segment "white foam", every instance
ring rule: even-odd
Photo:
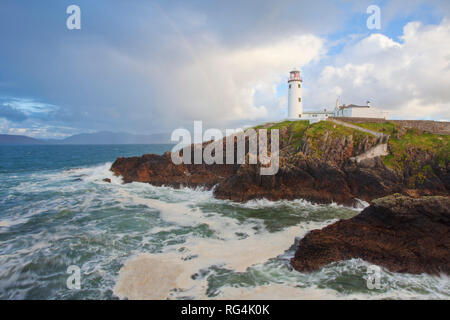
[[[239,288],[233,287],[223,287],[220,289],[221,293],[214,299],[252,300],[316,300],[335,299],[337,298],[336,291],[328,289],[318,289],[313,287],[307,288],[302,288],[284,284],[271,284],[269,285],[264,285],[256,287],[243,287]]]
[[[317,222],[305,220],[302,212],[315,212],[321,215],[322,210],[332,217],[333,212],[326,209],[332,207],[345,215],[346,207],[334,204],[328,205],[318,205],[302,200],[286,201],[253,200],[246,203],[239,203],[214,199],[212,192],[200,189],[157,187],[143,183],[122,184],[122,178],[114,176],[110,169],[110,162],[102,165],[53,173],[33,174],[28,180],[13,189],[23,193],[48,191],[67,192],[63,197],[56,197],[29,204],[24,203],[20,208],[20,215],[9,214],[0,220],[0,233],[14,225],[26,222],[34,215],[38,215],[49,210],[76,210],[76,218],[91,214],[90,208],[106,208],[112,204],[119,207],[136,209],[136,205],[150,208],[141,210],[160,217],[145,231],[135,231],[142,238],[135,248],[125,251],[132,256],[123,266],[118,275],[111,272],[106,266],[123,258],[124,252],[110,245],[108,255],[101,255],[84,263],[83,268],[88,273],[96,273],[107,279],[109,284],[115,281],[114,293],[121,298],[144,299],[212,298],[207,294],[208,284],[205,276],[191,277],[204,271],[214,272],[216,266],[236,272],[255,272],[264,277],[263,285],[236,288],[225,283],[215,289],[215,298],[222,299],[411,299],[419,298],[450,299],[450,286],[448,277],[440,276],[398,274],[382,271],[383,279],[391,284],[388,290],[355,293],[341,293],[325,286],[334,279],[339,280],[339,274],[357,272],[363,276],[361,268],[367,264],[359,259],[347,261],[335,266],[328,266],[315,273],[305,274],[289,270],[284,263],[294,253],[285,251],[293,244],[296,237],[300,237],[310,230],[324,227],[335,220]],[[4,272],[11,270],[27,257],[51,248],[59,236],[64,237],[64,232],[54,238],[40,234],[33,235],[32,245],[18,250],[11,250],[15,240],[2,243],[12,254],[0,256],[3,264],[8,261],[9,268],[4,268]],[[276,214],[287,209],[296,216],[301,212],[302,220],[298,224],[275,232],[266,231],[264,219],[247,218],[243,222],[241,212],[268,208],[274,210],[262,210],[257,214]],[[160,253],[151,254],[146,252],[139,253],[139,248],[151,247],[157,233],[164,231],[171,233],[161,246],[156,246]],[[93,220],[86,225],[89,230],[104,231],[97,228],[98,221]],[[213,211],[216,206],[225,206],[230,215]],[[198,233],[199,226],[205,227],[212,232],[206,236]],[[131,234],[118,233],[113,240],[122,243],[122,238]],[[73,232],[69,223],[63,230]],[[111,183],[102,182],[104,178],[111,178]],[[102,286],[101,290],[108,290],[111,286]],[[208,212],[201,210],[206,205]],[[181,236],[176,232],[182,229]],[[362,202],[362,208],[368,204]]]
[[[89,183],[109,184],[103,181],[103,179],[108,178],[111,180],[111,184],[119,185],[122,184],[122,177],[115,176],[111,170],[110,172],[111,163],[109,162],[100,165],[91,167],[77,168],[54,172],[34,173],[29,176],[27,180],[12,188],[13,190],[24,193],[39,193],[45,191],[74,192],[82,188],[86,188]]]
[[[158,255],[142,254],[129,260],[121,269],[119,273],[119,278],[114,288],[114,292],[117,296],[134,300],[143,299],[164,299],[168,298],[172,288],[176,287],[177,283],[177,279],[181,276],[184,270],[179,263],[179,258],[174,254]]]
[[[0,227],[8,227],[12,225],[12,222],[8,220],[2,220],[4,221],[0,221]]]
[[[339,204],[335,203],[335,202],[327,204],[319,204],[303,199],[285,200],[285,199],[274,201],[265,198],[261,199],[254,199],[243,203],[239,203],[225,200],[227,202],[235,206],[252,209],[271,208],[278,208],[283,207],[296,208],[301,207],[310,210],[315,210],[327,207],[331,207],[335,208],[355,210],[356,211],[360,211],[370,205],[370,204],[362,200],[357,199],[357,205],[352,207]]]
[[[182,226],[191,226],[199,224],[205,224],[218,235],[214,238],[204,238],[196,236],[189,236],[184,243],[166,247],[164,253],[158,254],[152,254],[144,253],[135,257],[125,264],[121,270],[114,291],[116,295],[122,298],[139,299],[145,299],[151,296],[149,292],[157,292],[159,298],[161,293],[157,288],[164,288],[163,292],[167,294],[164,298],[172,298],[181,295],[186,295],[197,298],[205,297],[207,285],[204,279],[193,281],[192,276],[202,270],[215,266],[219,266],[239,272],[244,272],[251,266],[263,263],[281,254],[294,243],[295,237],[304,235],[307,231],[325,226],[333,221],[318,223],[301,224],[284,229],[278,232],[271,233],[265,230],[261,220],[250,219],[242,223],[235,219],[212,213],[206,214],[197,208],[190,207],[188,203],[168,203],[153,199],[145,199],[122,190],[119,193],[123,201],[126,199],[135,203],[158,209],[162,218],[166,221]],[[146,269],[148,273],[156,267],[159,271],[163,264],[167,265],[165,270],[162,266],[162,271],[176,267],[177,273],[167,272],[158,277],[145,277],[146,281],[141,281]],[[244,233],[248,237],[243,239],[236,235],[236,232]]]
[[[205,238],[191,235],[186,238],[183,243],[164,247],[162,253],[154,254],[144,253],[134,256],[121,270],[113,293],[122,298],[137,299],[160,298],[164,299],[189,298],[201,299],[210,298],[207,294],[208,284],[206,278],[198,277],[194,281],[193,276],[212,267],[217,266],[237,272],[247,272],[249,267],[258,269],[272,259],[282,255],[293,243],[295,238],[304,236],[309,230],[322,228],[336,220],[317,222],[309,221],[272,233],[267,231],[262,220],[248,219],[242,223],[236,219],[212,212],[205,213],[194,205],[198,195],[204,203],[222,201],[213,198],[209,192],[186,190],[190,196],[181,196],[169,188],[155,190],[151,192],[163,192],[178,199],[191,199],[175,203],[145,198],[132,192],[133,189],[122,190],[118,193],[122,200],[151,207],[158,210],[162,219],[174,225],[169,230],[178,226],[193,226],[205,223],[214,233],[213,237]],[[218,289],[217,299],[413,299],[418,298],[427,299],[431,298],[448,299],[448,278],[442,278],[426,275],[416,275],[389,273],[384,271],[383,275],[390,283],[390,290],[344,294],[330,288],[318,288],[318,286],[345,272],[358,272],[363,276],[368,263],[357,259],[326,267],[316,273],[304,274],[293,271],[279,271],[269,269],[268,280],[276,276],[277,283],[252,287],[237,287],[223,286]],[[302,201],[280,201],[256,200],[246,204],[236,204],[224,201],[229,204],[251,208],[260,208],[291,205],[297,207],[305,207],[309,210],[325,207]],[[150,277],[145,275],[152,270],[160,270],[161,274]],[[245,234],[247,238],[241,239],[235,232]],[[146,186],[138,186],[140,192],[144,192]],[[294,286],[298,282],[306,284],[301,287]],[[421,290],[425,290],[425,294],[417,294]],[[416,286],[410,291],[407,286]],[[152,232],[162,230],[156,227]]]

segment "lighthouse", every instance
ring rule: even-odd
[[[288,119],[300,118],[303,112],[302,95],[302,84],[303,80],[300,77],[300,71],[296,70],[290,71],[290,76],[288,80]]]

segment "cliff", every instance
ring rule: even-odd
[[[266,198],[272,200],[301,198],[320,203],[334,202],[347,205],[354,205],[359,199],[367,201],[395,193],[400,193],[413,196],[428,195],[448,195],[450,189],[449,136],[426,133],[413,129],[406,129],[389,122],[369,124],[357,124],[368,131],[351,128],[328,121],[323,121],[311,125],[306,121],[287,121],[280,123],[260,125],[254,129],[280,129],[280,156],[279,171],[273,176],[260,176],[260,166],[246,163],[239,165],[204,164],[192,165],[188,164],[174,165],[168,152],[163,155],[145,155],[141,157],[118,158],[110,168],[114,173],[122,176],[125,183],[136,181],[169,186],[177,188],[181,186],[214,188],[214,194],[217,198],[244,201],[259,198]],[[379,148],[380,144],[386,144],[386,155],[380,156],[373,152],[374,148]],[[374,135],[367,130],[381,133]],[[209,143],[205,143],[202,146],[203,150]],[[226,138],[222,142],[226,148]]]
[[[303,272],[313,271],[333,262],[355,258],[360,258],[371,263],[383,266],[392,272],[405,272],[417,274],[425,272],[431,274],[450,273],[450,209],[450,197],[429,197],[411,198],[397,194],[380,199],[374,200],[370,206],[353,218],[339,221],[320,230],[314,230],[310,232],[299,242],[295,255],[291,260],[292,266],[297,270]]]

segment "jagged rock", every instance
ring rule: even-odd
[[[141,157],[119,158],[113,163],[111,170],[117,175],[121,175],[125,183],[136,181],[148,183],[158,186],[164,185],[178,188],[182,186],[195,187],[214,188],[214,194],[217,198],[238,201],[247,201],[251,199],[265,198],[273,200],[302,198],[317,203],[337,203],[347,205],[357,204],[361,200],[368,201],[394,193],[401,193],[407,195],[449,195],[450,171],[448,159],[444,161],[431,151],[425,152],[417,147],[408,150],[398,169],[388,168],[380,157],[369,158],[357,163],[350,160],[376,146],[377,138],[369,135],[344,134],[330,125],[320,134],[309,134],[297,135],[295,140],[291,129],[280,129],[280,165],[278,173],[273,176],[260,176],[260,165],[238,164],[231,165],[223,164],[186,164],[174,165],[169,152],[162,155],[145,155]],[[210,142],[205,142],[200,146],[204,149]],[[193,147],[189,158],[194,159]],[[233,150],[236,158],[236,139]],[[226,138],[222,143],[226,150]],[[248,139],[246,152],[248,160]]]
[[[221,181],[225,177],[229,176],[236,170],[233,166],[227,165],[185,164],[175,165],[171,159],[170,153],[167,152],[163,155],[147,154],[140,157],[118,158],[112,165],[111,170],[117,175],[121,175],[125,184],[134,181],[149,183],[153,185],[160,186],[164,185],[179,188],[182,186],[193,187],[204,187],[209,189]]]
[[[333,262],[355,258],[360,258],[371,263],[382,266],[391,271],[412,273],[416,274],[425,272],[431,274],[450,273],[450,197],[427,197],[413,198],[397,194],[374,200],[370,206],[353,218],[339,221],[320,230],[313,230],[300,240],[295,255],[291,260],[292,266],[297,270],[303,272],[313,271]]]

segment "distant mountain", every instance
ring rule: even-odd
[[[16,135],[0,134],[0,145],[10,144],[14,144],[31,145],[43,144],[43,142],[37,139],[26,136],[20,135]]]
[[[57,143],[66,144],[141,144],[164,143],[170,143],[170,134],[160,134],[142,135],[138,135],[127,133],[118,133],[106,131],[100,131],[102,132],[90,133],[86,133],[74,135],[70,137],[61,140]]]
[[[127,133],[118,133],[106,131],[100,131],[102,132],[77,134],[63,139],[37,139],[25,136],[21,136],[2,134],[0,136],[0,144],[163,144],[167,143],[168,144],[172,143],[170,140],[170,134],[166,133],[145,135],[138,135]]]

